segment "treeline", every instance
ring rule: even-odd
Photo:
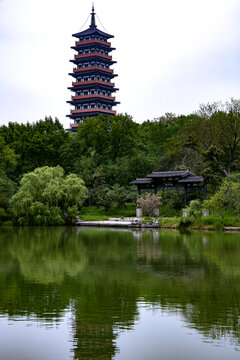
[[[136,191],[128,184],[137,177],[142,177],[153,171],[181,169],[187,168],[198,175],[202,175],[210,186],[210,191],[215,192],[224,178],[229,176],[232,172],[238,172],[240,168],[240,100],[232,99],[224,105],[220,102],[203,105],[194,114],[177,116],[170,113],[153,120],[138,124],[128,114],[111,117],[99,116],[95,118],[90,118],[80,124],[77,133],[66,132],[58,120],[48,117],[33,124],[25,124],[11,123],[0,128],[0,219],[6,219],[9,215],[9,201],[19,188],[21,180],[25,173],[33,172],[35,168],[60,166],[64,171],[64,176],[74,174],[83,180],[88,190],[88,196],[84,203],[98,206],[103,205],[108,208],[114,204],[123,205],[127,201],[133,200],[136,196]]]

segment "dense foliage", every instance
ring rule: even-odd
[[[122,207],[127,201],[136,201],[136,189],[128,184],[137,177],[143,177],[153,171],[175,170],[188,169],[196,174],[204,177],[208,186],[208,196],[214,195],[218,190],[223,180],[233,176],[240,171],[240,100],[232,99],[226,103],[217,102],[200,106],[199,110],[189,115],[182,115],[178,116],[168,113],[151,121],[146,121],[141,124],[137,123],[127,114],[122,114],[111,117],[99,116],[95,118],[89,118],[80,124],[77,133],[66,132],[58,120],[48,117],[33,124],[25,124],[11,123],[0,127],[0,221],[5,221],[9,216],[9,201],[20,186],[20,181],[25,174],[33,172],[35,168],[61,166],[66,176],[74,174],[83,180],[88,190],[88,196],[84,205],[104,206],[106,210],[113,206]],[[162,195],[163,211],[168,215],[174,215],[184,206],[184,200],[182,194]],[[199,193],[190,197],[189,200],[199,197]]]
[[[205,201],[205,207],[215,212],[220,213],[223,218],[224,216],[224,210],[225,212],[229,210],[234,214],[237,223],[239,221],[240,209],[240,182],[235,182],[228,179],[224,180],[219,189],[210,200]]]

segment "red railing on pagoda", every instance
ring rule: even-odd
[[[108,69],[103,67],[84,67],[86,68],[76,69],[78,68],[73,69],[73,71],[74,73],[79,72],[94,70],[101,70],[105,71],[109,73],[113,73],[113,70],[112,69]]]
[[[112,56],[109,56],[101,54],[96,52],[97,53],[92,53],[80,55],[75,55],[74,58],[75,59],[90,57],[97,56],[111,60],[112,60]]]
[[[92,94],[93,95],[79,96],[74,96],[70,97],[72,98],[72,100],[82,99],[93,98],[97,98],[95,97],[109,100],[111,100],[115,101],[115,97],[105,96],[104,95]]]
[[[114,115],[116,114],[116,111],[107,110],[99,108],[93,108],[91,109],[75,110],[71,110],[71,114],[85,113],[88,112],[101,112],[108,113]]]
[[[72,82],[72,85],[75,86],[83,85],[94,84],[101,84],[113,87],[116,85],[113,83],[111,83],[102,81],[94,80],[96,81],[92,81],[76,82]]]
[[[96,42],[107,46],[110,47],[111,47],[111,43],[106,42],[98,40],[99,39],[91,39],[93,40],[86,41],[82,41],[80,42],[76,41],[75,44],[77,46],[87,44],[96,43]]]

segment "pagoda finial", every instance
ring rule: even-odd
[[[95,18],[95,14],[94,3],[92,3],[92,8],[91,19],[91,23],[90,28],[96,28],[97,26],[96,25]]]

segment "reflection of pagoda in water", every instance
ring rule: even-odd
[[[130,330],[134,324],[138,315],[137,304],[137,294],[134,288],[132,289],[128,286],[124,286],[124,282],[116,284],[115,280],[112,281],[106,277],[99,276],[90,287],[88,283],[78,283],[78,287],[82,290],[78,294],[78,299],[75,303],[74,310],[73,328],[74,336],[74,343],[73,350],[75,359],[112,359],[119,350],[117,346],[117,341],[120,331],[125,330]],[[124,271],[120,278],[125,278],[128,273]],[[105,268],[104,275],[106,270]]]
[[[69,88],[73,93],[70,101],[67,101],[75,108],[71,110],[71,115],[66,115],[74,121],[74,123],[70,125],[72,131],[77,131],[78,123],[89,117],[94,117],[100,114],[107,116],[115,115],[117,113],[112,108],[120,102],[115,102],[115,98],[112,94],[117,90],[114,83],[112,83],[112,79],[117,76],[110,67],[112,64],[116,63],[109,54],[114,49],[109,41],[113,36],[98,29],[96,24],[94,8],[93,6],[91,16],[91,23],[89,28],[73,35],[77,40],[72,48],[77,52],[72,61],[76,66],[70,74],[75,80]]]
[[[74,359],[112,359],[116,353],[117,349],[115,341],[116,339],[116,335],[114,335],[112,325],[107,322],[104,324],[98,324],[94,322],[88,322],[81,318],[79,320],[76,314],[76,325],[74,325],[76,344],[74,348]]]

